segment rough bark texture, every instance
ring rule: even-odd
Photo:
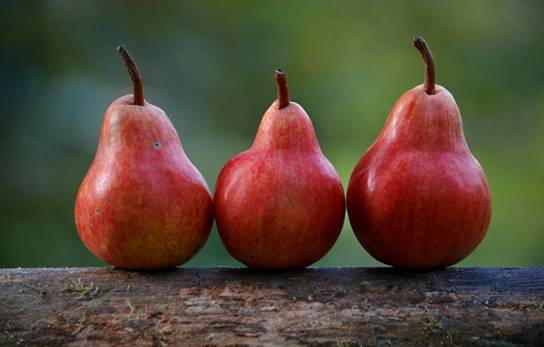
[[[487,269],[483,268],[452,269],[426,273],[408,273],[386,268],[351,268],[317,269],[278,273],[260,273],[244,269],[179,269],[157,272],[131,272],[101,268],[69,268],[65,269],[16,269],[0,270],[0,345],[71,346],[251,345],[372,346],[423,346],[460,345],[493,346],[542,345],[544,341],[544,268]]]

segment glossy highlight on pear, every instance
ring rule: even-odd
[[[76,198],[75,221],[81,240],[96,257],[116,267],[131,269],[153,269],[174,267],[187,261],[203,246],[209,235],[213,218],[212,198],[204,178],[186,156],[177,133],[164,111],[144,100],[142,78],[136,65],[125,47],[121,45],[118,49],[133,81],[134,93],[115,100],[106,110],[101,130],[99,143],[95,158],[80,187]]]
[[[224,166],[217,180],[214,202],[216,221],[221,239],[232,256],[249,267],[268,270],[281,270],[301,268],[311,265],[325,255],[335,243],[342,228],[345,212],[344,194],[340,179],[333,167],[321,151],[310,119],[300,105],[290,101],[284,71],[277,69],[275,75],[278,91],[278,97],[264,114],[253,144],[250,149],[234,157]]]
[[[491,217],[491,197],[486,176],[478,161],[471,153],[465,139],[460,111],[452,95],[443,87],[435,84],[435,65],[433,56],[424,39],[419,37],[414,39],[414,46],[420,51],[426,66],[424,84],[409,90],[396,102],[380,135],[359,161],[352,174],[347,193],[347,206],[350,222],[356,236],[365,249],[379,261],[396,267],[414,270],[427,270],[445,267],[459,262],[471,253],[485,236]]]

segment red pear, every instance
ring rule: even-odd
[[[292,269],[305,267],[317,261],[329,251],[338,237],[342,227],[345,213],[345,203],[343,190],[339,176],[321,151],[310,119],[301,106],[289,100],[285,75],[281,70],[276,70],[276,79],[278,86],[278,97],[264,114],[255,139],[250,149],[232,158],[222,170],[218,178],[214,200],[216,221],[220,236],[231,255],[249,267],[272,270]]]
[[[150,269],[174,267],[187,261],[203,246],[209,234],[213,218],[212,198],[204,179],[185,154],[176,131],[164,111],[144,100],[142,80],[135,64],[124,47],[118,47],[134,83],[134,94],[124,96],[114,101],[105,112],[98,148],[95,158],[81,185],[76,199],[75,218],[77,229],[83,242],[95,256],[116,267],[131,269]]]
[[[414,45],[422,53],[426,66],[425,83],[407,92],[396,102],[380,135],[359,161],[352,174],[347,193],[348,214],[354,232],[365,249],[378,260],[395,267],[418,270],[441,268],[457,263],[471,253],[484,237],[490,221],[491,211],[491,197],[486,177],[479,163],[471,153],[465,140],[460,112],[452,95],[444,88],[435,84],[435,71],[434,60],[428,46],[422,38],[414,38]]]

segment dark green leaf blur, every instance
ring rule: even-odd
[[[262,114],[275,98],[274,67],[285,69],[292,99],[302,105],[312,118],[320,145],[347,184],[352,168],[380,131],[392,105],[402,93],[422,82],[424,67],[420,56],[411,43],[412,36],[423,35],[432,48],[437,64],[437,82],[452,91],[461,109],[468,143],[489,177],[493,198],[493,217],[487,236],[474,253],[459,265],[499,266],[544,264],[544,34],[544,2],[538,1],[218,1],[4,1],[0,2],[0,179],[0,267],[80,266],[103,265],[81,244],[72,218],[76,191],[94,157],[103,113],[112,100],[131,91],[130,79],[115,49],[118,44],[125,44],[133,54],[144,77],[146,100],[164,109],[179,132],[187,154],[200,169],[212,190],[220,169],[230,157],[250,147]],[[365,266],[378,265],[357,242],[347,220],[338,243],[316,266]],[[214,228],[207,244],[186,266],[240,266],[225,251]]]

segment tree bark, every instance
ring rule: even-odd
[[[425,273],[410,273],[387,268],[349,268],[309,269],[291,272],[265,273],[242,269],[177,269],[155,272],[134,272],[102,268],[67,268],[63,269],[0,269],[0,346],[30,345],[41,346],[76,345],[81,346],[245,345],[312,346],[492,346],[544,345],[544,268],[457,268]]]

